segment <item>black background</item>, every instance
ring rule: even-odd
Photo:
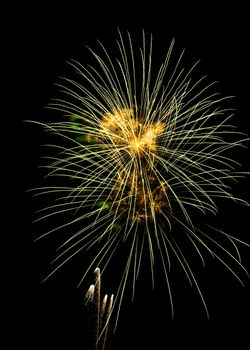
[[[23,119],[48,120],[48,112],[43,108],[56,91],[53,85],[57,78],[65,73],[65,61],[71,58],[85,59],[85,45],[94,46],[97,38],[107,47],[112,47],[117,36],[116,28],[129,31],[136,36],[142,28],[154,36],[156,48],[167,48],[172,37],[176,37],[176,46],[179,51],[186,47],[186,58],[192,62],[201,59],[202,72],[208,74],[211,80],[219,80],[222,93],[226,95],[236,95],[232,105],[237,109],[236,125],[243,131],[249,133],[249,28],[246,8],[239,3],[235,6],[201,2],[197,5],[176,3],[172,6],[167,2],[158,2],[139,3],[117,2],[113,5],[96,3],[90,4],[69,2],[68,6],[38,4],[16,7],[6,12],[8,37],[5,55],[10,66],[8,73],[10,103],[5,118],[8,127],[3,130],[9,162],[5,169],[9,180],[8,193],[9,204],[8,235],[10,243],[7,249],[6,266],[10,267],[7,284],[11,302],[6,303],[8,309],[9,341],[35,349],[39,347],[60,349],[63,345],[70,349],[86,349],[86,310],[83,305],[83,297],[85,290],[76,288],[81,273],[80,262],[68,265],[50,280],[42,284],[41,279],[45,275],[54,252],[55,242],[48,240],[33,243],[34,227],[31,222],[34,214],[34,201],[31,194],[24,191],[39,184],[40,145],[41,135],[39,128],[23,123]],[[232,276],[218,263],[209,258],[206,269],[197,266],[196,272],[209,308],[211,319],[207,320],[198,296],[187,284],[181,272],[177,270],[174,291],[176,313],[175,320],[171,320],[165,284],[161,280],[157,281],[155,290],[151,291],[150,282],[139,281],[135,300],[132,304],[127,300],[122,312],[119,326],[115,335],[109,334],[109,349],[140,349],[147,348],[176,349],[184,341],[186,347],[200,348],[206,345],[226,347],[234,342],[240,349],[247,339],[247,329],[250,319],[250,284],[248,278],[244,279],[246,287],[242,288]],[[231,205],[221,216],[221,226],[249,242],[249,209]],[[236,189],[236,193],[249,200],[249,180],[243,180]],[[243,263],[250,271],[249,249],[241,246]],[[243,153],[241,161],[245,164],[244,169],[249,169],[249,154]],[[107,281],[104,287],[111,294],[111,284]]]

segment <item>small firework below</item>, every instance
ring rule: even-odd
[[[101,303],[101,279],[100,268],[97,267],[94,272],[95,274],[95,284],[91,284],[88,290],[85,295],[85,300],[87,305],[91,306],[91,317],[90,321],[93,331],[94,336],[94,340],[92,341],[92,345],[93,349],[100,350],[104,350],[106,345],[108,330],[109,322],[112,310],[114,294],[113,293],[110,297],[106,294],[103,299]],[[94,324],[92,323],[94,319]]]

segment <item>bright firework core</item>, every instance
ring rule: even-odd
[[[132,154],[140,154],[147,151],[152,152],[157,152],[157,139],[163,132],[165,128],[165,123],[157,121],[157,122],[148,120],[144,123],[144,118],[137,116],[135,111],[133,109],[125,108],[113,110],[113,113],[108,113],[104,115],[101,124],[101,132],[108,137],[112,143],[118,145],[126,147]]]
[[[137,109],[121,108],[113,111],[104,115],[100,123],[100,130],[101,138],[105,147],[108,145],[114,150],[114,146],[118,153],[114,155],[115,161],[119,163],[121,169],[118,173],[115,185],[113,189],[112,199],[120,211],[124,212],[124,216],[130,213],[129,218],[137,222],[143,222],[154,219],[155,215],[159,213],[165,208],[167,203],[166,192],[167,184],[159,178],[157,168],[157,160],[156,156],[158,152],[159,138],[165,129],[165,124],[160,121],[156,122],[149,118],[146,118],[138,113]]]

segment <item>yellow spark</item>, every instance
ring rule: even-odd
[[[147,120],[142,116],[138,118],[136,112],[132,109],[122,108],[120,109],[115,109],[112,113],[108,113],[104,114],[102,119],[100,122],[100,138],[108,138],[104,141],[111,143],[116,146],[122,146],[126,148],[135,154],[141,153],[142,151],[146,151],[156,152],[157,148],[157,137],[164,132],[165,124],[162,122],[157,121],[157,122]]]

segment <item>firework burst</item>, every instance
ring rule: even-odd
[[[60,214],[68,220],[42,234],[40,238],[58,230],[66,230],[72,234],[60,246],[50,276],[78,253],[93,250],[94,254],[82,277],[82,281],[91,269],[101,265],[103,272],[116,251],[124,245],[128,248],[127,259],[121,267],[120,282],[117,287],[115,303],[117,312],[116,323],[118,318],[126,284],[131,280],[133,296],[144,250],[149,252],[150,274],[154,286],[154,267],[155,259],[161,260],[168,291],[172,312],[174,314],[170,280],[171,261],[179,263],[191,285],[197,289],[207,314],[208,309],[183,247],[195,251],[204,265],[203,251],[207,251],[216,258],[242,283],[238,273],[238,267],[245,273],[236,243],[245,243],[221,230],[199,222],[196,212],[218,214],[216,199],[223,198],[246,205],[245,201],[236,197],[230,192],[229,182],[244,177],[244,173],[236,170],[239,165],[230,155],[231,150],[242,146],[248,138],[231,126],[232,109],[223,107],[231,97],[222,97],[214,91],[215,83],[206,83],[206,77],[192,79],[197,63],[187,70],[182,64],[183,51],[173,64],[174,39],[157,71],[153,62],[152,37],[147,41],[143,31],[141,48],[135,48],[129,33],[125,40],[120,33],[117,42],[117,56],[112,57],[100,43],[101,55],[91,50],[93,65],[86,67],[75,61],[69,62],[77,74],[75,79],[64,78],[59,86],[64,96],[53,101],[49,107],[63,113],[61,121],[43,125],[47,131],[57,135],[59,142],[49,146],[54,149],[49,157],[48,174],[51,179],[58,179],[52,184],[35,190],[40,194],[56,194],[56,202],[39,211],[39,221]],[[180,227],[183,235],[176,237],[174,227]],[[231,244],[231,251],[222,243],[226,240]]]

